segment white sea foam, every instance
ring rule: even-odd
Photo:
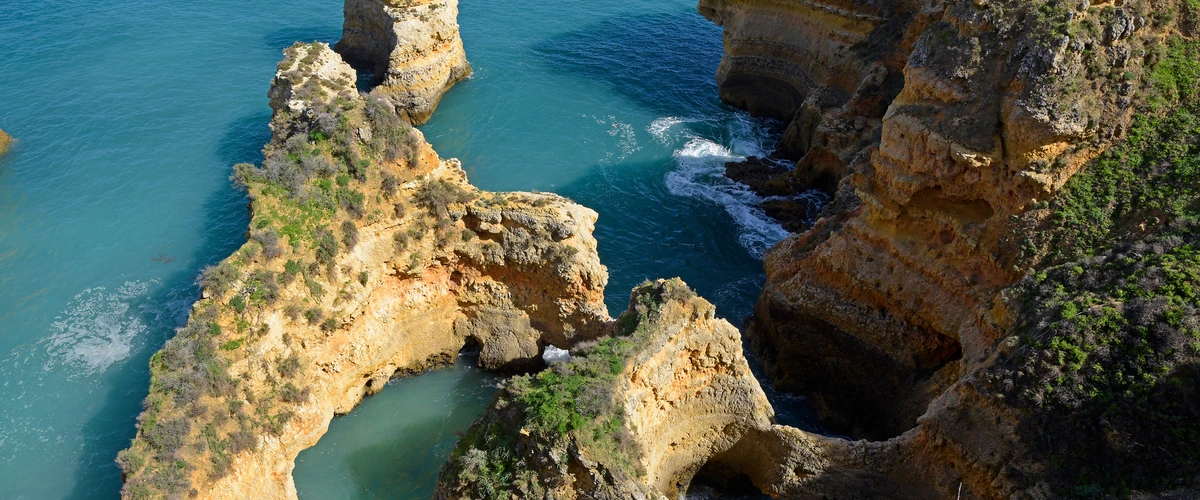
[[[630,124],[618,122],[613,118],[612,127],[609,131],[609,135],[618,138],[618,146],[620,150],[620,154],[616,161],[618,162],[622,161],[641,149],[637,139],[635,130]]]
[[[146,294],[156,281],[144,282],[127,282],[113,292],[102,286],[87,289],[77,294],[51,325],[51,335],[41,341],[50,357],[45,368],[49,371],[59,366],[70,367],[85,375],[99,373],[130,355],[132,345],[137,336],[146,330],[146,326],[139,317],[141,309],[133,307],[138,299]]]
[[[689,121],[682,118],[671,116],[655,119],[647,128],[647,132],[658,141],[665,145],[671,145],[672,137],[668,134],[674,126]]]
[[[704,200],[720,205],[733,219],[739,228],[739,243],[758,258],[789,234],[784,228],[766,215],[760,207],[764,201],[781,198],[761,198],[746,186],[724,177],[724,166],[727,162],[744,160],[748,156],[767,157],[777,140],[762,124],[745,113],[739,112],[732,115],[722,124],[728,137],[728,146],[698,135],[679,124],[704,122],[712,124],[713,120],[686,119],[670,116],[654,120],[646,130],[662,143],[668,145],[686,141],[674,154],[676,169],[666,175],[665,181],[669,191],[674,195]],[[806,202],[813,214],[817,213],[830,197],[817,189],[790,198]],[[795,165],[785,164],[784,168],[791,168]]]
[[[617,139],[617,151],[608,151],[600,161],[607,164],[615,164],[623,161],[633,154],[643,149],[637,139],[637,134],[633,126],[630,124],[619,121],[615,116],[597,117],[593,115],[591,117],[597,124],[609,127],[608,134]]]

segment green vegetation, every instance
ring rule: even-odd
[[[1014,287],[1012,296],[1020,298],[1019,347],[985,377],[995,392],[1030,415],[1019,430],[1030,447],[1054,467],[1045,473],[1057,496],[1069,498],[1128,497],[1134,490],[1156,491],[1199,486],[1200,465],[1200,351],[1200,179],[1200,42],[1176,36],[1152,49],[1142,81],[1145,93],[1125,139],[1073,177],[1050,205],[1052,214],[1042,242],[1026,242],[1026,256],[1045,251],[1040,270]]]
[[[277,138],[265,147],[263,165],[241,164],[234,166],[232,178],[252,199],[251,240],[223,263],[206,268],[196,280],[208,296],[199,302],[185,326],[151,359],[151,387],[139,425],[139,438],[120,454],[119,462],[128,477],[125,492],[134,498],[183,497],[198,491],[190,482],[196,477],[220,478],[229,473],[236,455],[257,448],[259,434],[280,434],[296,413],[287,406],[307,400],[309,389],[299,387],[304,370],[296,353],[277,359],[277,373],[267,373],[266,388],[244,384],[250,373],[231,374],[231,369],[251,351],[247,348],[270,333],[265,321],[267,309],[278,304],[282,288],[302,277],[310,298],[287,304],[283,313],[294,321],[301,319],[329,331],[341,323],[310,302],[325,297],[325,278],[334,276],[337,254],[358,244],[357,226],[351,221],[367,216],[373,182],[389,183],[388,191],[395,191],[402,180],[391,174],[377,175],[374,160],[387,153],[415,159],[416,137],[392,108],[376,106],[370,119],[365,101],[340,101],[318,105],[312,114],[292,116],[284,110],[274,116]],[[303,44],[289,49],[287,66],[301,72],[315,63],[315,51],[298,59]],[[361,129],[369,122],[384,142],[364,144],[354,131]],[[353,82],[319,82],[314,79],[296,95],[324,93],[322,87]],[[286,257],[282,272],[273,269],[270,262]],[[292,343],[290,334],[284,332],[284,344]]]
[[[217,265],[204,268],[197,280],[197,284],[202,288],[218,296],[222,296],[230,290],[232,286],[240,277],[240,273],[232,263],[228,262],[223,262]]]
[[[372,137],[369,145],[372,150],[382,154],[383,158],[388,161],[404,160],[410,164],[416,162],[419,146],[419,142],[410,125],[397,114],[392,104],[384,99],[372,96],[367,99],[366,106],[366,115],[372,129]]]
[[[469,202],[474,199],[477,195],[457,185],[441,179],[424,182],[415,194],[415,200],[430,210],[438,219],[443,220],[448,219],[448,205],[453,204],[460,204]]]
[[[1153,490],[1183,486],[1200,473],[1200,365],[1200,251],[1197,239],[1200,227],[1191,225],[1170,231],[1185,234],[1150,238],[1081,262],[1051,268],[1023,282],[1026,306],[1020,330],[1026,332],[1022,350],[988,376],[997,389],[1035,412],[1024,431],[1040,437],[1032,443],[1056,464],[1054,483],[1062,486],[1062,495],[1095,499],[1109,493],[1127,495],[1132,489]]]
[[[1158,63],[1151,68],[1147,79],[1153,85],[1149,109],[1135,117],[1124,142],[1111,149],[1068,182],[1063,191],[1053,202],[1053,222],[1055,229],[1047,246],[1050,250],[1049,263],[1060,263],[1095,255],[1123,239],[1149,233],[1174,221],[1200,221],[1200,140],[1200,43],[1176,38],[1158,50]]]
[[[545,482],[535,472],[539,458],[519,455],[518,449],[528,454],[560,449],[575,449],[598,463],[611,475],[641,476],[633,457],[636,452],[623,411],[613,398],[620,376],[658,326],[662,306],[669,301],[691,299],[696,295],[680,280],[645,282],[634,290],[628,310],[620,316],[613,336],[578,346],[569,362],[557,364],[535,375],[518,376],[509,381],[487,415],[475,424],[460,441],[452,455],[449,464],[459,481],[460,493],[471,498],[492,499],[508,498],[516,490],[527,496],[536,496]],[[520,443],[522,434],[535,441],[536,445]]]

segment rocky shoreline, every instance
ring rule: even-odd
[[[270,90],[273,135],[262,165],[237,165],[234,177],[252,199],[249,242],[199,279],[204,292],[185,326],[151,361],[152,383],[134,442],[120,455],[125,497],[296,498],[291,473],[297,453],[318,441],[334,415],[346,413],[393,377],[445,364],[467,345],[478,346],[483,369],[532,374],[514,376],[460,442],[438,478],[436,498],[675,498],[698,481],[722,491],[743,488],[781,498],[1185,498],[1199,487],[1200,318],[1196,220],[1200,120],[1199,13],[1186,2],[891,2],[699,0],[698,11],[725,28],[725,56],[716,77],[725,102],[788,122],[774,157],[726,166],[728,174],[775,203],[768,210],[795,232],[764,256],[768,281],[746,329],[747,340],[777,387],[808,396],[836,438],[782,426],[748,367],[740,333],[678,279],[648,282],[633,290],[628,310],[612,319],[602,301],[607,278],[592,235],[596,213],[553,194],[481,192],[470,185],[457,161],[440,159],[412,125],[428,119],[443,91],[470,72],[458,35],[456,1],[347,0],[345,34],[336,51],[323,44],[297,44],[286,51]],[[816,187],[833,197],[818,213],[795,196]],[[356,89],[358,74],[346,61],[371,69],[376,87],[366,96]],[[544,366],[547,346],[570,350],[571,359]]]
[[[903,482],[933,486],[943,498],[1049,498],[1196,488],[1197,457],[1165,437],[1124,416],[1139,405],[1153,418],[1185,423],[1196,413],[1195,405],[1161,399],[1162,383],[1195,391],[1189,369],[1199,357],[1194,298],[1147,280],[1136,286],[1142,299],[1130,300],[1117,278],[1094,267],[1134,245],[1172,256],[1191,252],[1196,209],[1157,207],[1195,205],[1188,166],[1194,145],[1161,154],[1180,143],[1195,144],[1197,9],[1177,2],[940,2],[935,4],[700,0],[699,11],[724,28],[726,53],[717,75],[723,101],[788,123],[774,158],[728,166],[729,174],[765,196],[782,196],[817,187],[834,195],[813,229],[789,237],[765,255],[768,280],[745,334],[777,387],[803,393],[815,403],[825,425],[903,458],[859,467]],[[1166,424],[1188,443],[1197,443],[1200,426]],[[1155,370],[1137,383],[1106,372]],[[1088,277],[1088,285],[1054,274],[1065,267]],[[1140,328],[1159,332],[1142,341],[1126,340]],[[1138,300],[1167,304],[1143,313]],[[793,169],[775,167],[775,159],[796,163]],[[1051,426],[1072,440],[1049,437]],[[1150,360],[1136,353],[1143,348],[1157,353]],[[1148,262],[1150,276],[1167,271]],[[1144,253],[1135,261],[1158,262]]]

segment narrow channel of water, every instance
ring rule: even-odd
[[[755,208],[756,196],[723,177],[724,163],[749,155],[765,155],[778,139],[778,124],[751,118],[719,102],[714,76],[722,53],[721,30],[698,15],[691,0],[535,0],[462,1],[460,13],[463,40],[475,74],[446,95],[431,122],[421,128],[440,155],[461,159],[473,184],[487,190],[540,190],[560,193],[599,212],[596,234],[602,259],[612,274],[606,300],[613,315],[625,309],[630,289],[645,278],[680,276],[717,307],[719,313],[738,326],[749,315],[763,282],[760,254],[787,234]],[[333,422],[329,435],[299,457],[295,475],[301,498],[374,498],[380,491],[402,499],[426,499],[432,491],[433,478],[394,470],[437,471],[451,447],[428,447],[425,442],[454,442],[450,427],[395,436],[386,432],[398,428],[420,428],[424,413],[409,418],[376,408],[411,405],[413,391],[437,392],[437,384],[450,384],[472,373],[460,365],[448,374],[439,373],[394,383],[364,406]],[[782,423],[810,423],[802,400],[772,393]],[[455,409],[480,414],[491,398],[479,398]],[[380,443],[337,439],[342,433],[379,437]],[[363,476],[361,471],[366,463],[380,464],[375,475]]]

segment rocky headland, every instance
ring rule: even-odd
[[[345,4],[345,18],[342,38],[334,48],[352,65],[367,70],[371,75],[374,95],[384,97],[398,106],[413,125],[420,125],[429,119],[444,92],[457,82],[470,75],[471,69],[467,61],[459,32],[457,0],[347,0]]]
[[[249,241],[232,256],[201,274],[204,298],[195,304],[188,322],[151,361],[151,387],[133,444],[120,455],[127,498],[191,496],[209,498],[296,498],[291,473],[298,452],[316,443],[334,415],[348,412],[365,396],[381,389],[391,377],[450,363],[466,344],[478,346],[483,368],[513,371],[539,365],[543,346],[567,347],[602,334],[609,320],[601,295],[607,279],[591,233],[596,213],[553,194],[481,192],[469,185],[457,160],[441,160],[389,100],[358,94],[354,72],[335,51],[320,43],[288,48],[271,88],[273,140],[265,147],[263,165],[236,165],[234,177],[252,199]]]
[[[700,0],[699,12],[725,27],[726,54],[716,78],[724,101],[787,122],[778,152],[728,169],[763,195],[788,198],[816,186],[833,196],[810,229],[791,205],[773,208],[794,232],[764,257],[768,279],[745,335],[777,388],[803,394],[814,404],[830,437],[780,425],[742,352],[741,334],[679,280],[649,281],[633,291],[628,310],[612,320],[602,302],[607,276],[591,233],[597,214],[553,194],[481,192],[469,185],[457,161],[440,159],[411,125],[427,119],[442,92],[469,71],[457,33],[456,2],[347,0],[345,35],[336,52],[323,44],[298,44],[286,51],[270,91],[273,136],[261,165],[238,164],[233,177],[249,193],[252,219],[246,245],[199,278],[204,293],[185,326],[151,361],[152,381],[134,443],[120,455],[127,497],[296,498],[291,472],[295,455],[318,440],[332,420],[395,377],[448,363],[466,346],[478,347],[483,368],[524,373],[509,380],[441,469],[436,498],[676,498],[694,487],[766,493],[776,498],[1187,498],[1200,487],[1200,252],[1196,249],[1200,201],[1200,8],[1188,0],[1106,2],[998,1],[891,2]],[[372,70],[377,87],[367,96],[356,90],[357,74],[346,61]],[[547,346],[570,350],[570,359],[543,368]]]

